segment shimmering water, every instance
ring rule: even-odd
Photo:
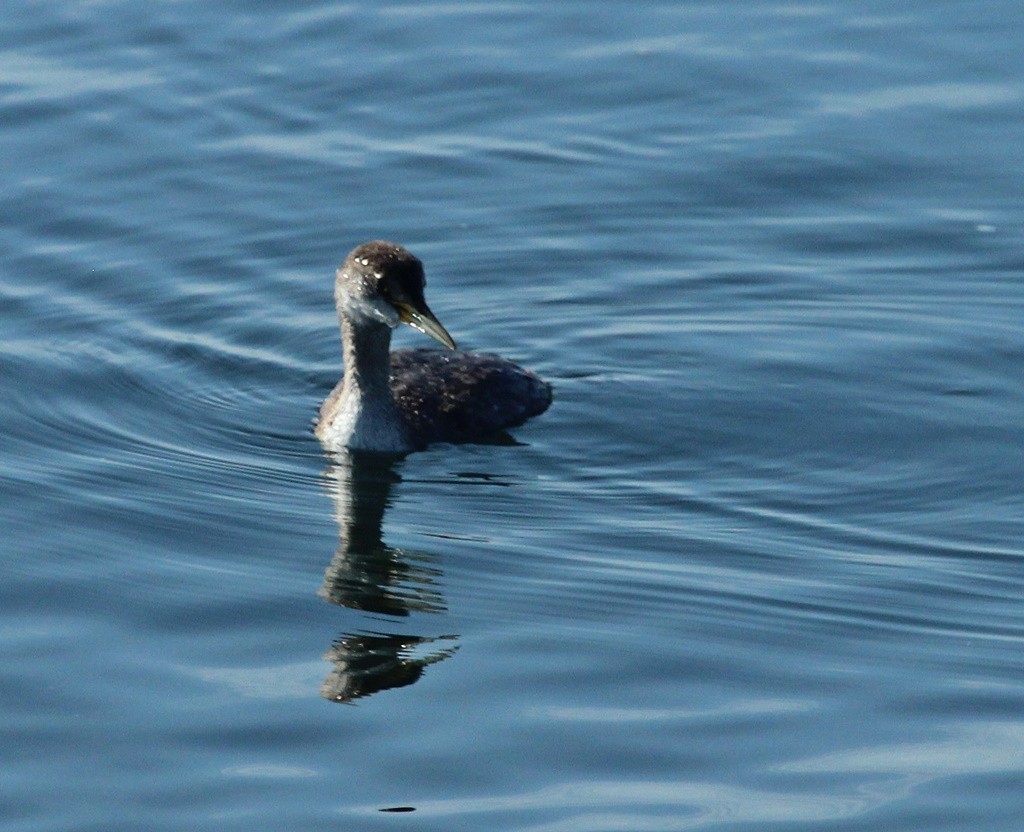
[[[658,830],[1008,830],[1024,815],[1024,152],[1024,15],[1018,2],[676,3],[37,3],[15,0],[0,19],[0,440],[0,816],[4,830]],[[427,263],[430,305],[460,343],[509,355],[554,382],[555,406],[505,444],[433,448],[395,463],[325,456],[310,432],[315,409],[342,372],[331,296],[332,270],[352,245],[378,236],[405,243]]]

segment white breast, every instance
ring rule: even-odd
[[[368,401],[364,398],[353,396],[342,396],[335,412],[329,422],[320,425],[317,432],[321,441],[329,447],[373,451],[385,453],[401,453],[412,450],[393,401],[385,402]]]

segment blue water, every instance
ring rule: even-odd
[[[675,3],[241,3],[13,2],[0,19],[0,641],[0,825],[5,830],[527,830],[537,832],[808,830],[1013,830],[1024,814],[1024,15],[1018,2]],[[553,409],[515,432],[516,444],[437,446],[392,464],[325,455],[310,432],[317,406],[342,373],[332,293],[333,270],[354,244],[382,236],[405,244],[427,264],[429,304],[461,345],[506,354],[554,383]],[[427,345],[407,328],[396,343]]]

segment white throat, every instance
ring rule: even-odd
[[[397,314],[388,306],[391,317],[378,304],[350,298],[339,298],[338,304],[345,368],[340,395],[334,403],[334,408],[319,431],[321,440],[333,447],[382,452],[401,453],[413,449],[390,388],[390,350],[391,328],[398,323]]]

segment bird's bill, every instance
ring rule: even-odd
[[[451,349],[456,349],[456,344],[445,328],[425,305],[418,309],[409,304],[402,303],[395,305],[401,321],[409,325],[415,329],[435,339]]]

